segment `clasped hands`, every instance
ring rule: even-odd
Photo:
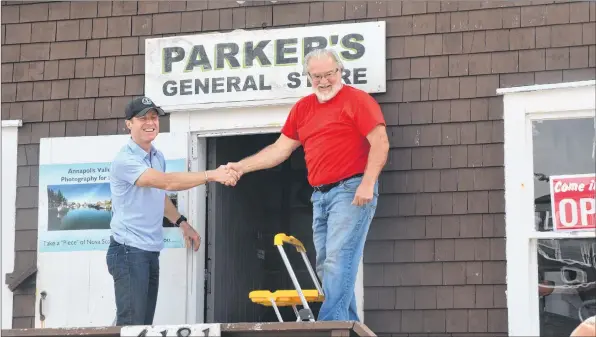
[[[235,186],[243,173],[243,167],[238,163],[231,162],[225,165],[222,165],[215,170],[215,174],[213,180],[227,186]],[[374,192],[374,183],[370,183],[364,180],[363,180],[357,189],[352,204],[356,206],[364,206],[372,201]]]
[[[237,163],[229,163],[225,165],[222,165],[215,170],[211,172],[212,177],[210,178],[214,181],[222,184],[228,186],[235,186],[242,175],[243,174],[241,166]]]

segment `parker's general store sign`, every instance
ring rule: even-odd
[[[233,102],[262,101],[277,101],[283,99],[301,97],[312,92],[312,88],[303,68],[304,56],[313,49],[324,47],[334,48],[340,56],[345,68],[343,75],[344,82],[371,93],[384,92],[386,87],[385,22],[372,22],[264,30],[239,30],[231,32],[169,37],[146,40],[145,55],[145,93],[159,105],[172,106],[196,105],[210,103],[217,106],[226,106]]]
[[[551,201],[553,212],[553,220],[555,231],[582,231],[587,230],[594,231],[596,228],[596,208],[595,197],[596,193],[595,178],[594,174],[586,175],[550,176],[551,194]]]

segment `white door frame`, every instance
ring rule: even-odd
[[[203,303],[204,293],[204,288],[205,270],[206,242],[202,242],[198,252],[188,251],[187,262],[187,290],[188,298],[186,323],[204,323],[204,307]],[[202,185],[192,189],[188,190],[187,217],[201,238],[206,238],[206,205],[204,201],[206,200],[206,186]],[[188,167],[190,172],[204,171],[206,167],[206,160],[199,160],[200,157],[206,159],[206,142],[198,142],[198,138],[191,133],[188,138]]]
[[[205,170],[207,166],[206,145],[208,137],[279,133],[295,100],[284,104],[228,108],[170,111],[170,133],[186,132],[190,134],[189,147],[191,153],[189,159],[190,167],[193,172]],[[206,252],[201,244],[201,252],[188,259],[193,266],[189,266],[189,271],[196,270],[196,272],[189,274],[189,298],[196,298],[195,303],[190,303],[188,318],[188,322],[204,323],[205,311],[204,302],[205,256]],[[205,199],[196,199],[199,194],[198,189],[193,189],[189,194],[189,212],[195,222],[199,221],[206,222],[206,206]],[[358,311],[360,319],[364,322],[364,310],[363,261],[361,260],[359,265],[355,287]],[[207,226],[194,226],[201,229],[199,233],[201,237],[206,238],[204,230]],[[196,209],[191,205],[197,205]],[[195,291],[196,296],[191,294]]]
[[[533,173],[532,120],[557,119],[564,119],[595,116],[596,103],[594,98],[596,81],[576,82],[503,89],[496,90],[498,94],[504,96],[504,152],[505,178],[507,282],[508,331],[510,336],[540,336],[537,254],[537,240],[547,238],[571,238],[596,237],[594,232],[575,233],[537,232],[534,227],[534,184]]]

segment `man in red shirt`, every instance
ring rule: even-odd
[[[343,64],[335,52],[329,49],[318,49],[305,56],[305,69],[313,85],[314,93],[299,100],[292,108],[278,140],[254,155],[235,163],[228,163],[227,168],[236,171],[239,176],[246,173],[274,167],[286,160],[297,147],[303,145],[309,181],[314,190],[311,199],[313,206],[313,237],[316,253],[316,271],[321,279],[325,298],[320,310],[318,320],[359,321],[354,290],[358,266],[362,256],[368,230],[376,209],[378,194],[378,177],[387,159],[389,144],[383,115],[378,104],[368,93],[342,83],[341,79]]]

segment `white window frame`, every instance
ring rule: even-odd
[[[497,89],[497,94],[503,95],[504,119],[504,150],[506,234],[508,331],[510,336],[540,336],[540,328],[537,259],[537,239],[556,238],[594,238],[596,233],[590,231],[578,233],[536,232],[534,226],[534,186],[533,171],[532,120],[565,119],[595,116],[596,104],[596,81],[585,81],[502,89]]]

